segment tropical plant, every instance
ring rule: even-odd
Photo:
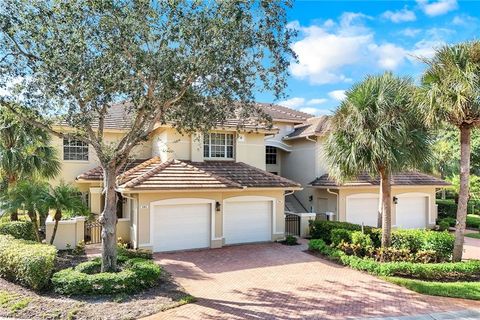
[[[0,198],[1,203],[1,208],[8,211],[13,212],[20,210],[26,211],[33,224],[36,238],[38,242],[41,242],[39,231],[39,218],[37,215],[37,205],[45,199],[48,193],[48,186],[46,183],[37,181],[20,181],[12,187]]]
[[[18,82],[13,93],[9,91],[0,99],[0,103],[32,126],[40,127],[61,138],[72,138],[87,143],[95,150],[104,174],[105,205],[99,220],[102,225],[102,271],[116,271],[116,178],[133,148],[146,139],[158,123],[168,123],[183,133],[205,132],[228,119],[237,118],[241,120],[253,117],[268,125],[270,119],[255,103],[255,94],[266,91],[281,99],[285,87],[290,63],[295,57],[290,45],[295,31],[287,26],[286,8],[291,5],[290,1],[127,1],[59,1],[4,0],[0,17],[0,83]],[[104,141],[105,117],[120,99],[126,100],[125,119],[131,127],[121,140],[111,144]],[[51,119],[39,116],[57,115],[72,129],[66,132],[51,126]],[[14,105],[20,94],[24,105],[38,111],[26,115]]]
[[[30,179],[35,176],[47,178],[52,178],[58,174],[60,170],[60,165],[55,148],[50,145],[50,135],[46,131],[20,121],[15,117],[5,108],[0,108],[0,177],[2,178],[0,192],[4,193],[8,192],[8,188],[14,186],[16,182],[22,179]],[[8,209],[11,214],[11,220],[18,220],[17,211],[12,207]]]
[[[391,242],[391,209],[392,205],[391,188],[391,182],[392,174],[419,166],[428,161],[430,142],[429,135],[412,105],[411,97],[415,91],[411,79],[398,77],[390,73],[377,76],[369,76],[363,81],[353,86],[346,94],[346,98],[335,112],[331,122],[331,131],[326,143],[326,154],[331,174],[336,179],[341,182],[352,179],[363,173],[369,174],[373,178],[380,177],[380,192],[382,236],[382,246],[389,246]]]
[[[49,243],[53,244],[55,238],[59,223],[62,219],[62,213],[66,211],[72,211],[82,215],[88,210],[84,204],[80,195],[79,191],[76,187],[66,184],[62,183],[50,189],[49,193],[44,200],[49,208],[54,211],[53,219],[55,222],[53,231]]]
[[[454,261],[462,261],[463,248],[469,192],[470,161],[471,155],[471,139],[472,129],[480,124],[480,41],[472,41],[444,47],[438,49],[434,57],[422,60],[427,64],[427,68],[422,77],[422,85],[418,91],[418,103],[425,116],[425,120],[427,124],[434,126],[440,122],[444,122],[456,127],[460,134],[460,184],[457,214],[456,239],[453,257]]]

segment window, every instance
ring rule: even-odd
[[[82,141],[68,138],[64,138],[63,143],[63,159],[66,160],[75,160],[88,161],[88,144]]]
[[[234,159],[234,134],[218,133],[211,133],[204,136],[204,158],[215,158]]]
[[[275,147],[270,146],[266,146],[266,164],[277,164],[277,148]]]

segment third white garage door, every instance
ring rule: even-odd
[[[425,228],[427,225],[427,219],[428,197],[424,196],[399,196],[397,201],[396,210],[396,224],[397,228],[405,228],[409,229],[416,228]]]
[[[378,195],[370,194],[358,194],[347,197],[346,202],[346,218],[347,222],[363,225],[372,226],[376,227],[378,220],[378,206],[379,204]]]
[[[272,201],[235,201],[226,201],[224,207],[224,232],[225,244],[233,244],[270,241],[272,236]]]

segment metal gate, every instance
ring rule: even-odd
[[[101,232],[102,228],[100,223],[97,219],[92,221],[88,221],[85,223],[85,227],[84,238],[85,244],[92,244],[101,243]]]
[[[295,214],[286,214],[285,217],[285,234],[287,235],[300,236],[300,216],[299,216]]]

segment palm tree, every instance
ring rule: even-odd
[[[2,187],[0,191],[5,192],[17,182],[21,179],[31,178],[35,176],[46,178],[53,178],[60,172],[60,163],[55,148],[49,144],[50,137],[48,133],[33,126],[26,125],[14,117],[4,108],[0,108],[0,175],[3,179],[0,183]],[[16,211],[11,211],[11,220],[18,220],[18,216]]]
[[[426,123],[430,125],[436,125],[440,122],[444,122],[454,126],[460,131],[460,186],[453,257],[453,261],[461,261],[463,252],[464,235],[466,224],[466,220],[469,190],[470,161],[471,153],[471,129],[480,125],[480,41],[473,41],[450,46],[445,46],[437,50],[434,58],[422,60],[427,64],[427,68],[422,77],[422,85],[417,94],[418,102],[425,116]]]
[[[2,198],[2,208],[12,212],[16,212],[21,209],[25,210],[27,213],[34,226],[36,238],[38,242],[41,242],[39,231],[39,221],[37,215],[38,204],[41,203],[48,193],[48,186],[46,183],[35,181],[21,181],[11,188],[8,191]]]
[[[55,223],[52,235],[49,243],[53,244],[56,234],[58,228],[58,224],[62,217],[62,213],[66,211],[71,211],[75,213],[81,214],[85,214],[88,210],[84,204],[81,198],[79,190],[73,186],[67,184],[61,183],[61,184],[51,189],[45,200],[46,204],[50,209],[55,211],[54,218]]]
[[[335,112],[331,122],[331,133],[327,139],[325,151],[332,176],[340,182],[354,178],[360,174],[367,173],[373,178],[380,177],[380,198],[379,215],[381,215],[382,235],[382,246],[389,246],[391,242],[391,208],[392,204],[391,189],[391,177],[394,173],[419,166],[428,159],[430,141],[429,136],[411,103],[411,97],[414,92],[414,86],[409,78],[397,77],[390,73],[376,76],[369,76],[363,81],[353,86],[346,94],[346,98]]]

